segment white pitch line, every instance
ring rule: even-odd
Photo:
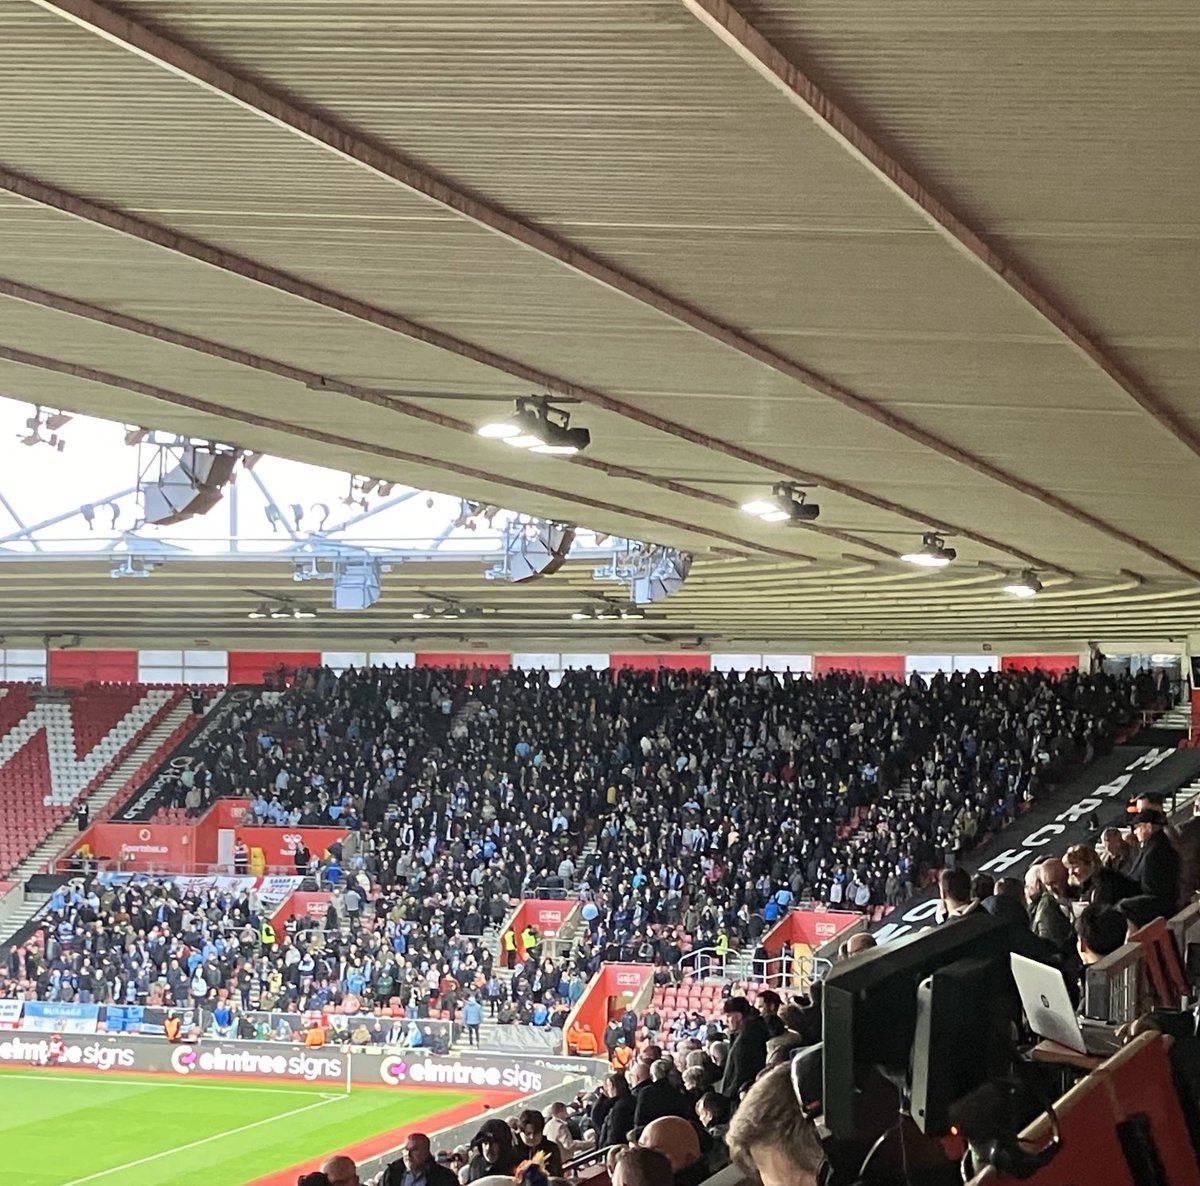
[[[175,1080],[163,1080],[135,1077],[121,1077],[120,1072],[113,1074],[91,1074],[71,1075],[52,1070],[48,1070],[41,1073],[18,1073],[0,1072],[0,1084],[9,1079],[45,1082],[52,1081],[98,1085],[112,1083],[118,1086],[165,1088],[186,1088],[190,1090],[210,1090],[302,1096],[309,1093],[282,1088],[278,1088],[192,1081],[186,1078]],[[326,1098],[339,1098],[346,1093],[312,1092]]]
[[[60,1186],[79,1186],[115,1174],[216,1141],[294,1116],[325,1105],[345,1097],[335,1096],[322,1099],[311,1104],[215,1134],[117,1166],[112,1167],[62,1184]]]

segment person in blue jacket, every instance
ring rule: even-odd
[[[483,1017],[483,1009],[482,1005],[475,995],[471,995],[464,1003],[462,1011],[462,1019],[467,1031],[469,1045],[478,1046],[480,1042],[480,1028]]]

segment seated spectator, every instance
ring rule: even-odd
[[[770,989],[766,989],[758,993],[756,1000],[756,1004],[762,1016],[768,1037],[773,1038],[780,1036],[784,1031],[784,1025],[779,1016],[779,1011],[783,1003],[778,993]]]
[[[320,1168],[327,1177],[331,1186],[361,1186],[356,1163],[350,1157],[343,1155],[337,1155],[326,1159]]]
[[[429,1136],[422,1133],[414,1133],[407,1138],[404,1145],[402,1158],[389,1164],[380,1180],[379,1186],[410,1186],[418,1182],[426,1186],[458,1186],[454,1174],[446,1167],[438,1163],[432,1155]]]
[[[638,1142],[641,1147],[655,1150],[664,1155],[671,1167],[673,1186],[697,1186],[709,1176],[708,1164],[701,1155],[700,1142],[695,1125],[691,1121],[678,1117],[672,1116],[654,1120],[641,1131]]]
[[[472,1139],[469,1148],[474,1153],[460,1177],[463,1183],[472,1183],[493,1175],[510,1176],[523,1157],[516,1146],[511,1127],[501,1119],[491,1119],[486,1121]],[[380,1186],[401,1186],[398,1178],[396,1183],[385,1183]]]
[[[1093,964],[1123,946],[1126,941],[1126,920],[1119,910],[1111,906],[1094,903],[1084,908],[1076,923],[1078,949],[1080,960],[1085,966]]]
[[[1116,870],[1103,866],[1094,848],[1087,844],[1080,844],[1069,849],[1063,859],[1067,869],[1069,888],[1078,900],[1090,904],[1112,906],[1124,898],[1132,897],[1142,892],[1139,884],[1131,878]]]
[[[540,1154],[544,1159],[544,1165],[549,1176],[561,1175],[563,1162],[562,1151],[557,1143],[544,1136],[545,1120],[541,1112],[534,1109],[526,1109],[521,1111],[517,1119],[517,1132],[524,1148],[518,1150],[526,1160]]]
[[[790,1067],[779,1067],[764,1075],[747,1093],[728,1129],[729,1152],[743,1172],[762,1186],[819,1186],[825,1155],[814,1124],[801,1108],[792,1085]]]
[[[1111,827],[1104,830],[1101,843],[1100,855],[1103,867],[1129,875],[1137,854],[1120,828]]]
[[[939,876],[939,911],[944,921],[949,921],[972,913],[980,908],[980,902],[972,896],[971,876],[961,866],[942,870]]]
[[[611,1186],[667,1186],[673,1178],[671,1163],[662,1153],[652,1149],[634,1146],[626,1146],[619,1150],[610,1170]]]
[[[1056,954],[1074,947],[1074,933],[1072,911],[1067,894],[1067,871],[1062,861],[1052,857],[1030,867],[1026,874],[1025,888],[1030,914],[1032,932]]]
[[[730,1158],[727,1141],[730,1116],[730,1104],[726,1097],[714,1091],[710,1091],[701,1097],[696,1106],[696,1115],[708,1136],[709,1144],[707,1159],[710,1172],[714,1174],[729,1164]]]
[[[549,1106],[544,1132],[547,1139],[555,1142],[558,1146],[564,1163],[579,1155],[591,1147],[591,1142],[584,1140],[577,1128],[573,1127],[569,1111],[565,1103],[558,1101]]]

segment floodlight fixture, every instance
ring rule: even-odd
[[[925,533],[922,538],[922,543],[919,549],[902,555],[901,560],[920,567],[933,568],[942,568],[947,566],[957,558],[956,550],[946,546],[944,540],[935,533]]]
[[[1027,569],[1008,577],[1003,587],[1003,591],[1014,598],[1026,600],[1035,597],[1043,588],[1042,584],[1032,569]]]
[[[781,482],[774,485],[769,497],[755,498],[742,504],[741,509],[769,523],[786,522],[801,523],[815,521],[821,512],[818,504],[807,502],[805,492],[794,483]]]
[[[485,438],[503,441],[507,445],[545,455],[572,456],[586,449],[590,443],[590,432],[585,428],[571,427],[569,413],[552,405],[547,397],[530,397],[516,399],[513,413],[508,419],[487,422],[477,429],[477,434]]]

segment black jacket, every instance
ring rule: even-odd
[[[510,1176],[523,1158],[514,1147],[503,1149],[497,1163],[488,1163],[480,1152],[476,1153],[468,1164],[465,1177],[467,1182],[472,1182],[491,1175]],[[458,1184],[452,1173],[447,1170],[451,1175],[450,1179],[427,1182],[427,1186],[451,1186],[451,1182]],[[389,1182],[381,1182],[379,1186],[399,1186],[401,1178],[397,1177],[394,1184]]]
[[[1091,904],[1112,906],[1129,897],[1137,896],[1143,892],[1137,881],[1117,870],[1101,867],[1080,886],[1080,899]]]
[[[458,1179],[454,1172],[447,1167],[431,1160],[425,1168],[425,1186],[458,1186]],[[405,1161],[401,1158],[389,1164],[380,1181],[380,1186],[400,1186],[406,1171]]]
[[[686,1096],[666,1081],[644,1083],[634,1090],[633,1094],[636,1100],[634,1123],[634,1127],[643,1127],[656,1119],[669,1116],[676,1116],[690,1120],[694,1117],[694,1111],[689,1107]]]
[[[635,1127],[635,1116],[636,1102],[634,1095],[621,1096],[615,1099],[604,1121],[600,1136],[599,1149],[615,1143],[625,1143],[629,1132]]]
[[[1162,831],[1152,832],[1141,847],[1129,875],[1140,883],[1142,893],[1156,899],[1162,915],[1168,918],[1174,914],[1178,906],[1180,881],[1180,863],[1179,856],[1167,834]]]
[[[720,1090],[721,1094],[732,1100],[736,1101],[744,1087],[750,1084],[765,1067],[767,1058],[767,1029],[762,1016],[755,1010],[743,1018],[743,1022],[729,1049]]]

